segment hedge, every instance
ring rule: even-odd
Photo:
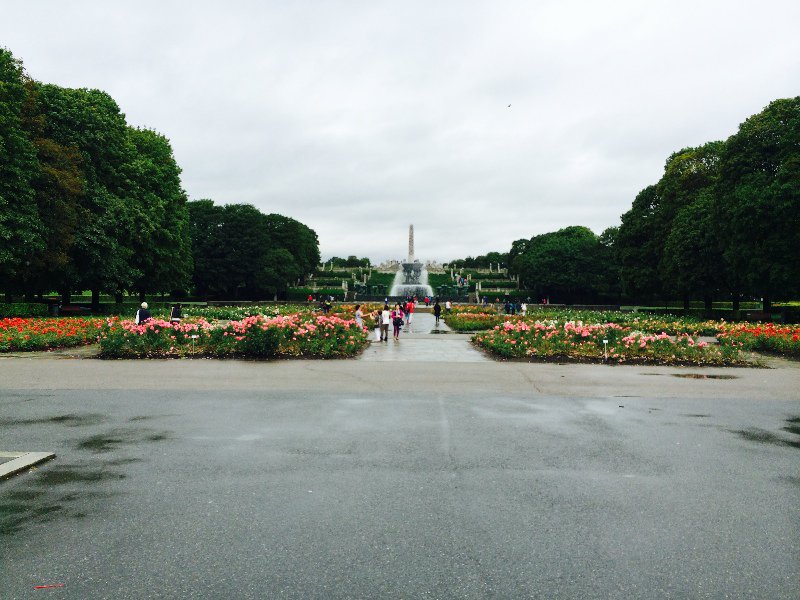
[[[48,312],[48,308],[47,304],[41,303],[0,303],[0,318],[15,317],[28,317],[47,316]]]

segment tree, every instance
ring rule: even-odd
[[[702,293],[707,313],[712,310],[712,297],[724,283],[724,267],[713,214],[713,196],[710,190],[703,190],[695,201],[679,210],[674,220],[665,244],[661,267],[665,279],[670,282],[670,287],[686,299],[696,292]]]
[[[661,292],[661,280],[658,273],[658,268],[662,252],[661,239],[657,232],[661,226],[658,213],[660,206],[660,195],[656,186],[651,185],[641,191],[634,200],[631,209],[621,216],[621,224],[616,235],[615,252],[619,266],[621,286],[624,292],[630,296],[637,297],[647,296],[652,297]]]
[[[525,253],[517,257],[515,261],[521,279],[527,287],[558,302],[568,303],[595,299],[603,283],[603,274],[605,267],[603,263],[602,248],[598,236],[586,227],[578,226],[571,226],[558,231],[535,236],[528,243]]]
[[[77,210],[77,224],[69,269],[64,272],[64,297],[68,302],[70,289],[92,289],[93,303],[97,303],[100,290],[116,291],[130,288],[132,283],[140,273],[130,268],[137,222],[130,168],[135,150],[129,138],[124,117],[115,101],[106,93],[98,90],[70,89],[48,84],[39,85],[39,99],[47,116],[44,127],[44,136],[66,147],[76,147],[80,153],[85,182],[85,194],[81,195]]]
[[[38,84],[31,79],[25,78],[26,100],[23,112],[23,127],[36,150],[37,168],[32,183],[35,194],[35,203],[43,228],[44,244],[31,252],[28,259],[29,267],[22,277],[22,287],[28,293],[42,293],[63,288],[63,274],[71,269],[71,258],[78,218],[78,207],[85,188],[84,176],[81,167],[81,154],[76,147],[63,145],[45,136],[46,113],[39,99]]]
[[[237,204],[215,206],[211,200],[189,202],[190,228],[194,266],[193,282],[197,294],[212,297],[256,299],[284,294],[288,285],[314,271],[320,260],[316,234],[309,228],[296,220],[276,214],[264,215],[251,205]]]
[[[724,255],[752,292],[763,297],[763,311],[769,311],[774,297],[787,297],[800,289],[800,261],[797,257],[797,250],[800,246],[800,97],[772,101],[762,112],[749,118],[740,125],[738,132],[727,140],[720,162],[720,179],[716,191],[718,200],[716,212],[724,228]]]
[[[189,219],[186,195],[181,186],[180,175],[181,170],[176,163],[169,141],[162,135],[152,130],[128,127],[127,132],[135,151],[130,168],[136,199],[135,207],[136,234],[133,238],[134,253],[131,259],[132,270],[137,274],[132,286],[141,292],[166,292],[185,288],[192,274],[192,261],[189,232]]]
[[[661,223],[657,244],[663,244],[658,269],[664,288],[683,297],[687,309],[690,297],[699,293],[703,297],[707,312],[712,310],[712,298],[725,286],[727,270],[723,260],[721,246],[713,216],[713,189],[718,179],[719,161],[725,143],[716,141],[694,148],[686,148],[672,155],[667,162],[664,174],[658,184],[660,201],[658,219]]]
[[[7,293],[12,292],[13,281],[19,282],[30,265],[29,257],[34,253],[42,251],[45,246],[44,226],[38,213],[35,200],[35,193],[32,182],[37,172],[36,149],[27,136],[22,124],[23,109],[26,99],[23,66],[7,49],[0,48],[0,276]]]

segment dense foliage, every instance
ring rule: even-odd
[[[194,266],[193,285],[197,294],[208,298],[245,299],[270,299],[285,296],[289,285],[296,285],[315,269],[319,261],[318,239],[315,232],[296,220],[276,214],[265,215],[253,206],[244,204],[216,205],[210,199],[189,202],[189,228],[191,235]]]
[[[157,132],[129,127],[116,102],[102,90],[70,89],[29,79],[20,64],[6,49],[0,49],[0,166],[0,270],[3,292],[28,296],[59,290],[67,297],[72,290],[92,289],[96,305],[101,289],[114,293],[126,290],[145,292],[168,291],[186,286],[191,271],[185,194],[180,185],[180,169],[175,162],[169,142]]]
[[[508,253],[490,252],[485,255],[481,255],[474,257],[469,256],[463,259],[456,259],[449,262],[446,266],[458,269],[467,268],[478,268],[485,269],[490,267],[496,270],[499,268],[506,268],[508,261]]]
[[[796,259],[800,240],[800,97],[772,101],[762,112],[747,119],[730,138],[680,150],[668,157],[661,179],[640,191],[616,228],[609,228],[598,237],[584,227],[572,227],[514,242],[508,254],[508,266],[537,297],[546,297],[557,303],[605,302],[624,297],[636,303],[658,298],[681,298],[687,307],[692,298],[702,299],[708,313],[715,298],[729,298],[737,311],[741,297],[763,298],[764,310],[769,312],[772,299],[789,299],[800,292],[800,260]]]
[[[59,291],[67,304],[73,291],[91,290],[94,309],[99,307],[101,291],[121,299],[123,292],[148,294],[186,291],[193,282],[198,293],[213,296],[271,298],[313,271],[320,259],[316,234],[303,224],[282,215],[264,215],[248,204],[217,207],[205,200],[206,210],[194,209],[191,224],[187,198],[180,181],[180,170],[167,137],[152,130],[130,127],[115,100],[102,90],[74,89],[33,81],[9,51],[0,47],[0,292],[31,298]]]

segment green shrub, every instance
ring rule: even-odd
[[[46,304],[40,303],[0,303],[0,318],[21,317],[23,318],[28,317],[47,316],[48,312],[48,308]]]

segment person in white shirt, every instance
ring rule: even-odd
[[[380,322],[380,329],[381,337],[380,341],[384,341],[388,342],[389,327],[392,320],[391,313],[388,304],[386,304],[383,309],[381,313]]]

